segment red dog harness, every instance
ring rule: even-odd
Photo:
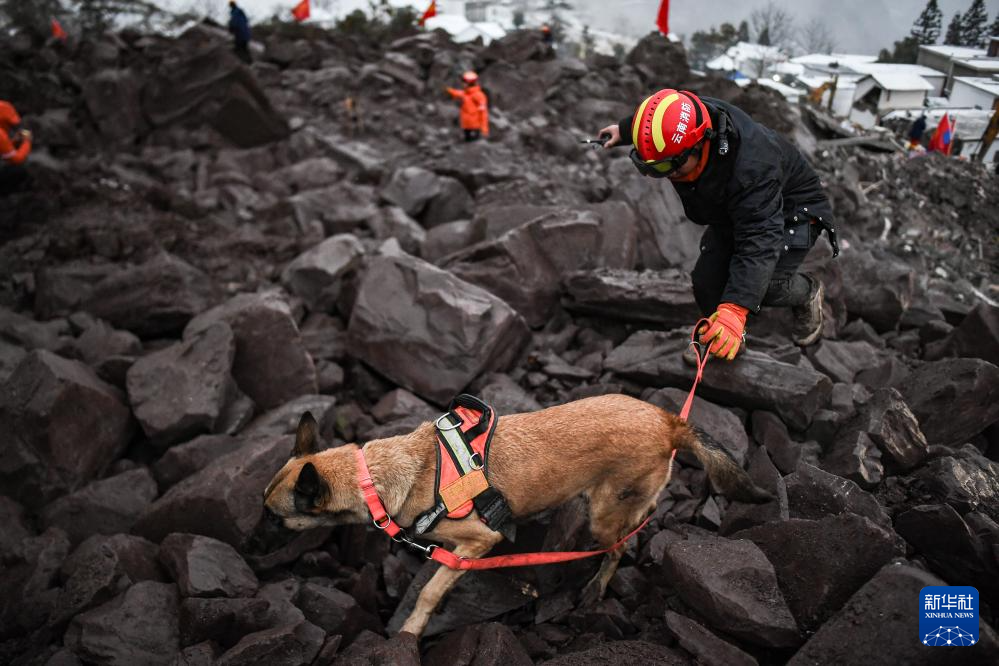
[[[435,423],[435,430],[438,443],[437,454],[437,473],[435,481],[435,496],[438,500],[434,507],[420,515],[414,523],[417,536],[431,531],[441,518],[460,519],[469,515],[473,509],[477,511],[480,519],[493,530],[500,531],[512,539],[512,525],[505,529],[512,514],[505,499],[499,491],[488,484],[489,449],[496,426],[497,419],[494,411],[489,405],[470,395],[462,394],[451,401],[447,412],[439,417]]]
[[[482,558],[465,558],[434,544],[424,545],[410,539],[405,532],[388,514],[380,499],[370,474],[362,449],[358,447],[356,451],[359,484],[375,526],[397,542],[404,543],[423,552],[427,557],[453,569],[464,570],[478,570],[548,564],[577,560],[608,553],[618,548],[643,529],[651,518],[651,514],[630,533],[608,548],[590,551],[544,552],[515,554]],[[691,344],[695,349],[698,361],[694,382],[679,416],[684,422],[688,418],[697,386],[702,378],[704,368],[710,356],[695,339],[698,329],[708,320],[702,319],[695,326],[691,338]],[[671,464],[676,452],[674,448],[671,457]]]

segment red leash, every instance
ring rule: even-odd
[[[524,553],[480,558],[464,558],[436,545],[425,546],[410,539],[403,530],[388,514],[374,486],[362,449],[358,447],[356,451],[359,484],[375,526],[397,542],[404,543],[424,552],[426,557],[452,569],[463,570],[478,570],[548,564],[577,560],[605,554],[620,547],[644,528],[651,518],[651,514],[634,530],[610,547],[598,550]],[[697,357],[697,370],[692,387],[679,415],[680,420],[687,421],[697,386],[702,379],[703,371],[710,357],[706,348],[702,351],[701,346],[696,340],[697,331],[706,320],[702,319],[697,322],[691,335],[691,342]],[[670,463],[677,453],[674,447]]]

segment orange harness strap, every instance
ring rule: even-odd
[[[395,541],[405,543],[423,552],[426,557],[452,569],[461,570],[480,570],[550,564],[582,559],[605,554],[619,548],[644,528],[651,518],[651,514],[630,533],[608,548],[588,551],[537,552],[478,558],[465,558],[437,545],[426,546],[411,540],[399,526],[388,515],[373,485],[362,450],[358,447],[357,454],[359,483],[376,527],[385,531]],[[695,392],[710,356],[695,339],[702,323],[708,323],[706,319],[701,319],[694,325],[690,345],[694,347],[697,358],[697,370],[693,384],[678,417],[686,421],[693,403]],[[677,451],[674,447],[671,456],[671,465]]]

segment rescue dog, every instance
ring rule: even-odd
[[[673,449],[690,450],[705,468],[715,486],[732,499],[757,503],[771,499],[724,451],[703,444],[688,423],[654,405],[623,395],[607,395],[584,399],[534,412],[500,416],[489,452],[489,483],[504,495],[516,520],[558,506],[581,494],[588,498],[591,534],[606,549],[636,528],[653,509],[671,474]],[[278,471],[263,493],[265,508],[294,530],[371,522],[371,517],[357,480],[356,444],[321,450],[316,421],[306,412],[299,424],[291,459]],[[372,479],[389,515],[401,526],[408,528],[419,514],[434,505],[437,443],[433,424],[429,422],[404,435],[367,442],[363,448]],[[458,556],[474,558],[483,556],[504,537],[481,522],[474,511],[462,520],[443,519],[421,538],[450,545]],[[439,602],[465,572],[441,566],[422,589],[414,609],[400,630],[420,636]],[[624,545],[605,555],[599,570],[584,590],[584,600],[601,598],[623,554]]]

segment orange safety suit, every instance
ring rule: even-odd
[[[454,98],[461,100],[460,119],[461,128],[465,130],[480,130],[483,136],[488,136],[489,132],[488,113],[488,99],[480,86],[474,85],[463,89],[447,88],[447,92]]]
[[[21,120],[13,106],[8,102],[0,100],[0,164],[7,165],[20,165],[25,161],[31,150],[31,141],[25,137],[17,147],[8,135],[13,128],[20,124]]]

